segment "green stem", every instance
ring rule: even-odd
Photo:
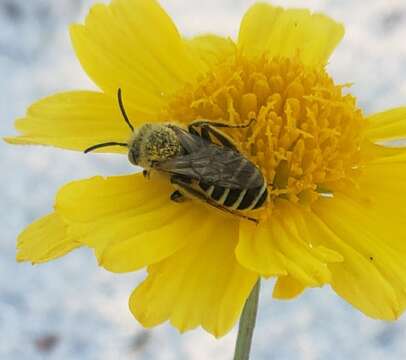
[[[250,351],[253,333],[255,327],[258,304],[259,295],[260,287],[260,280],[258,280],[256,284],[252,290],[244,306],[240,320],[238,334],[236,343],[234,356],[234,360],[248,360],[249,358]]]

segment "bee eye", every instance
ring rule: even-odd
[[[139,151],[137,149],[133,148],[131,148],[128,155],[129,159],[130,162],[134,165],[138,165],[139,155]]]

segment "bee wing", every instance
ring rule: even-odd
[[[250,188],[262,186],[263,182],[263,177],[257,168],[240,154],[234,151],[213,145],[206,145],[195,152],[185,155],[181,155],[165,161],[157,163],[154,167],[159,170],[175,175],[181,175],[193,180],[201,181],[209,185],[215,185],[230,188]]]

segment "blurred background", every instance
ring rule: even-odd
[[[131,170],[125,157],[101,155],[93,156],[41,147],[13,147],[0,142],[0,216],[2,227],[0,235],[0,359],[22,360],[51,359],[65,360],[122,359],[192,360],[209,359],[231,359],[237,329],[218,341],[199,329],[181,336],[167,324],[149,331],[143,330],[130,314],[127,305],[128,295],[145,274],[139,273],[116,276],[98,267],[90,250],[81,249],[60,260],[39,266],[15,263],[15,239],[24,226],[51,210],[55,192],[65,182],[98,174],[107,175],[123,173]],[[68,23],[82,21],[93,0],[0,0],[0,136],[14,134],[13,119],[23,115],[27,106],[41,97],[62,90],[94,88],[80,67],[71,47],[67,31]],[[252,359],[406,359],[406,317],[394,323],[375,321],[367,318],[337,297],[329,288],[310,290],[295,301],[285,302],[271,300],[272,282],[268,281],[262,288],[259,317],[254,339]],[[331,59],[329,70],[337,82],[353,82],[352,92],[358,97],[360,106],[368,113],[406,103],[406,0],[372,0],[367,2],[359,0],[286,0],[272,2],[287,6],[304,6],[327,13],[346,25],[346,37]],[[162,4],[174,19],[182,33],[189,35],[210,32],[236,36],[241,16],[254,0],[161,0]]]

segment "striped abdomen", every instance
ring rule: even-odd
[[[264,180],[262,186],[247,189],[241,188],[234,188],[232,189],[215,185],[210,185],[202,181],[200,181],[198,185],[208,198],[212,199],[213,201],[222,206],[231,210],[252,210],[260,208],[265,202],[268,195],[266,182]]]

